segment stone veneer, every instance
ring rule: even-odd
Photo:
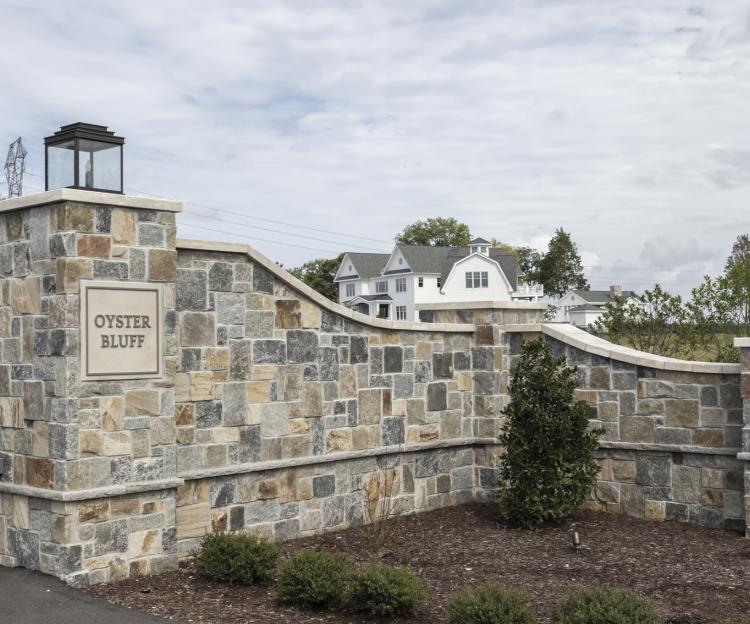
[[[591,426],[604,430],[597,457],[601,470],[595,490],[585,506],[597,510],[619,512],[646,519],[691,522],[709,527],[746,531],[745,474],[748,463],[740,457],[743,426],[743,401],[740,390],[740,369],[738,365],[687,362],[662,358],[615,346],[572,327],[551,325],[510,327],[505,339],[509,345],[511,365],[518,356],[523,341],[544,336],[554,355],[565,357],[569,365],[577,367],[580,385],[576,396],[590,404]]]
[[[742,493],[750,491],[746,457],[737,453],[742,436],[739,365],[703,365],[700,372],[690,372],[697,365],[621,350],[612,354],[584,332],[547,325],[505,326],[512,320],[536,319],[538,304],[518,312],[490,308],[446,313],[432,320],[471,320],[471,324],[394,322],[367,317],[328,301],[246,245],[175,240],[177,203],[65,189],[0,203],[0,564],[38,569],[80,586],[169,570],[210,531],[244,530],[278,540],[354,526],[366,520],[364,497],[371,483],[391,474],[398,512],[409,513],[491,497],[500,451],[496,441],[507,396],[509,366],[524,336],[544,334],[581,369],[581,396],[592,404],[592,419],[608,430],[601,451],[602,476],[590,506],[658,519],[670,518],[739,529],[743,527]],[[79,378],[79,279],[150,281],[164,285],[164,377],[150,380],[82,382]]]

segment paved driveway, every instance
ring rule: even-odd
[[[53,577],[19,568],[0,568],[0,622],[10,624],[166,624],[166,620],[115,606],[71,588]]]

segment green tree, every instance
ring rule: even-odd
[[[725,274],[730,272],[733,267],[750,262],[750,236],[747,234],[740,234],[733,244],[732,250],[725,264]]]
[[[595,484],[599,468],[593,457],[601,431],[588,429],[588,403],[575,400],[574,392],[578,384],[575,369],[565,366],[565,358],[554,358],[543,339],[524,343],[518,364],[511,370],[510,403],[503,412],[508,417],[499,439],[506,453],[499,472],[499,501],[501,518],[514,525],[532,527],[547,521],[557,522],[569,516],[583,501]]]
[[[396,242],[403,244],[431,246],[467,246],[472,238],[468,225],[458,222],[454,217],[436,217],[418,221],[407,226],[396,237]]]
[[[309,261],[298,267],[291,269],[290,273],[324,296],[334,301],[338,301],[338,287],[333,281],[340,265],[345,254],[343,253],[335,258],[329,259],[317,259]]]
[[[527,282],[539,282],[539,267],[542,257],[538,251],[530,247],[524,246],[515,249],[519,260],[519,264],[520,272],[524,275]]]
[[[687,356],[694,350],[695,342],[694,327],[690,324],[688,311],[679,295],[671,295],[657,283],[652,290],[646,290],[641,298],[644,305],[637,305],[620,297],[614,302],[606,305],[604,312],[592,326],[593,332],[606,334],[610,341],[627,345],[639,350],[669,357]]]
[[[532,281],[537,281],[543,285],[545,294],[556,296],[562,296],[571,289],[588,290],[589,284],[584,274],[580,256],[576,245],[569,234],[562,228],[558,228],[550,241],[547,252],[543,254],[538,263],[538,279]]]

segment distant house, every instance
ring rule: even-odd
[[[619,298],[632,305],[643,306],[641,298],[633,291],[628,290],[623,291],[620,285],[613,285],[607,290],[572,290],[568,292],[556,302],[557,312],[555,321],[567,322],[580,328],[586,328],[597,321],[603,313],[608,303],[613,303]]]
[[[543,294],[540,287],[523,286],[519,289],[518,262],[516,256],[506,250],[492,247],[490,242],[478,237],[465,247],[439,247],[396,244],[390,254],[346,252],[334,281],[339,285],[339,302],[367,315],[396,320],[419,321],[416,305],[423,304],[453,302],[466,303],[485,301],[509,301],[515,299],[540,300]]]

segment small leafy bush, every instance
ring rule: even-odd
[[[595,484],[599,470],[593,456],[598,444],[599,430],[590,432],[588,418],[589,407],[585,402],[575,400],[574,392],[578,384],[575,369],[565,366],[565,359],[553,357],[545,341],[535,340],[524,344],[518,364],[512,369],[509,406],[504,410],[507,420],[499,439],[507,452],[500,468],[498,497],[501,517],[510,524],[529,528],[547,522],[559,522],[571,514],[584,500]]]
[[[498,583],[490,583],[476,588],[467,588],[457,593],[447,606],[448,620],[450,624],[536,624],[537,620],[529,604],[528,598],[525,592],[510,589]]]
[[[597,588],[580,590],[571,594],[553,611],[552,620],[553,624],[663,624],[663,620],[657,613],[649,600],[625,589],[603,586]]]
[[[206,535],[201,541],[199,550],[195,553],[197,569],[200,574],[217,581],[234,584],[254,584],[270,578],[275,571],[278,557],[278,547],[274,544],[263,541],[253,535],[217,533]]]
[[[282,563],[277,584],[277,594],[282,601],[305,609],[329,609],[344,605],[348,597],[353,568],[350,559],[344,554],[305,549],[297,553]]]
[[[352,590],[350,598],[350,604],[353,610],[363,612],[376,617],[391,617],[411,615],[419,605],[427,599],[427,593],[423,582],[409,567],[375,564],[354,575],[352,582]]]

